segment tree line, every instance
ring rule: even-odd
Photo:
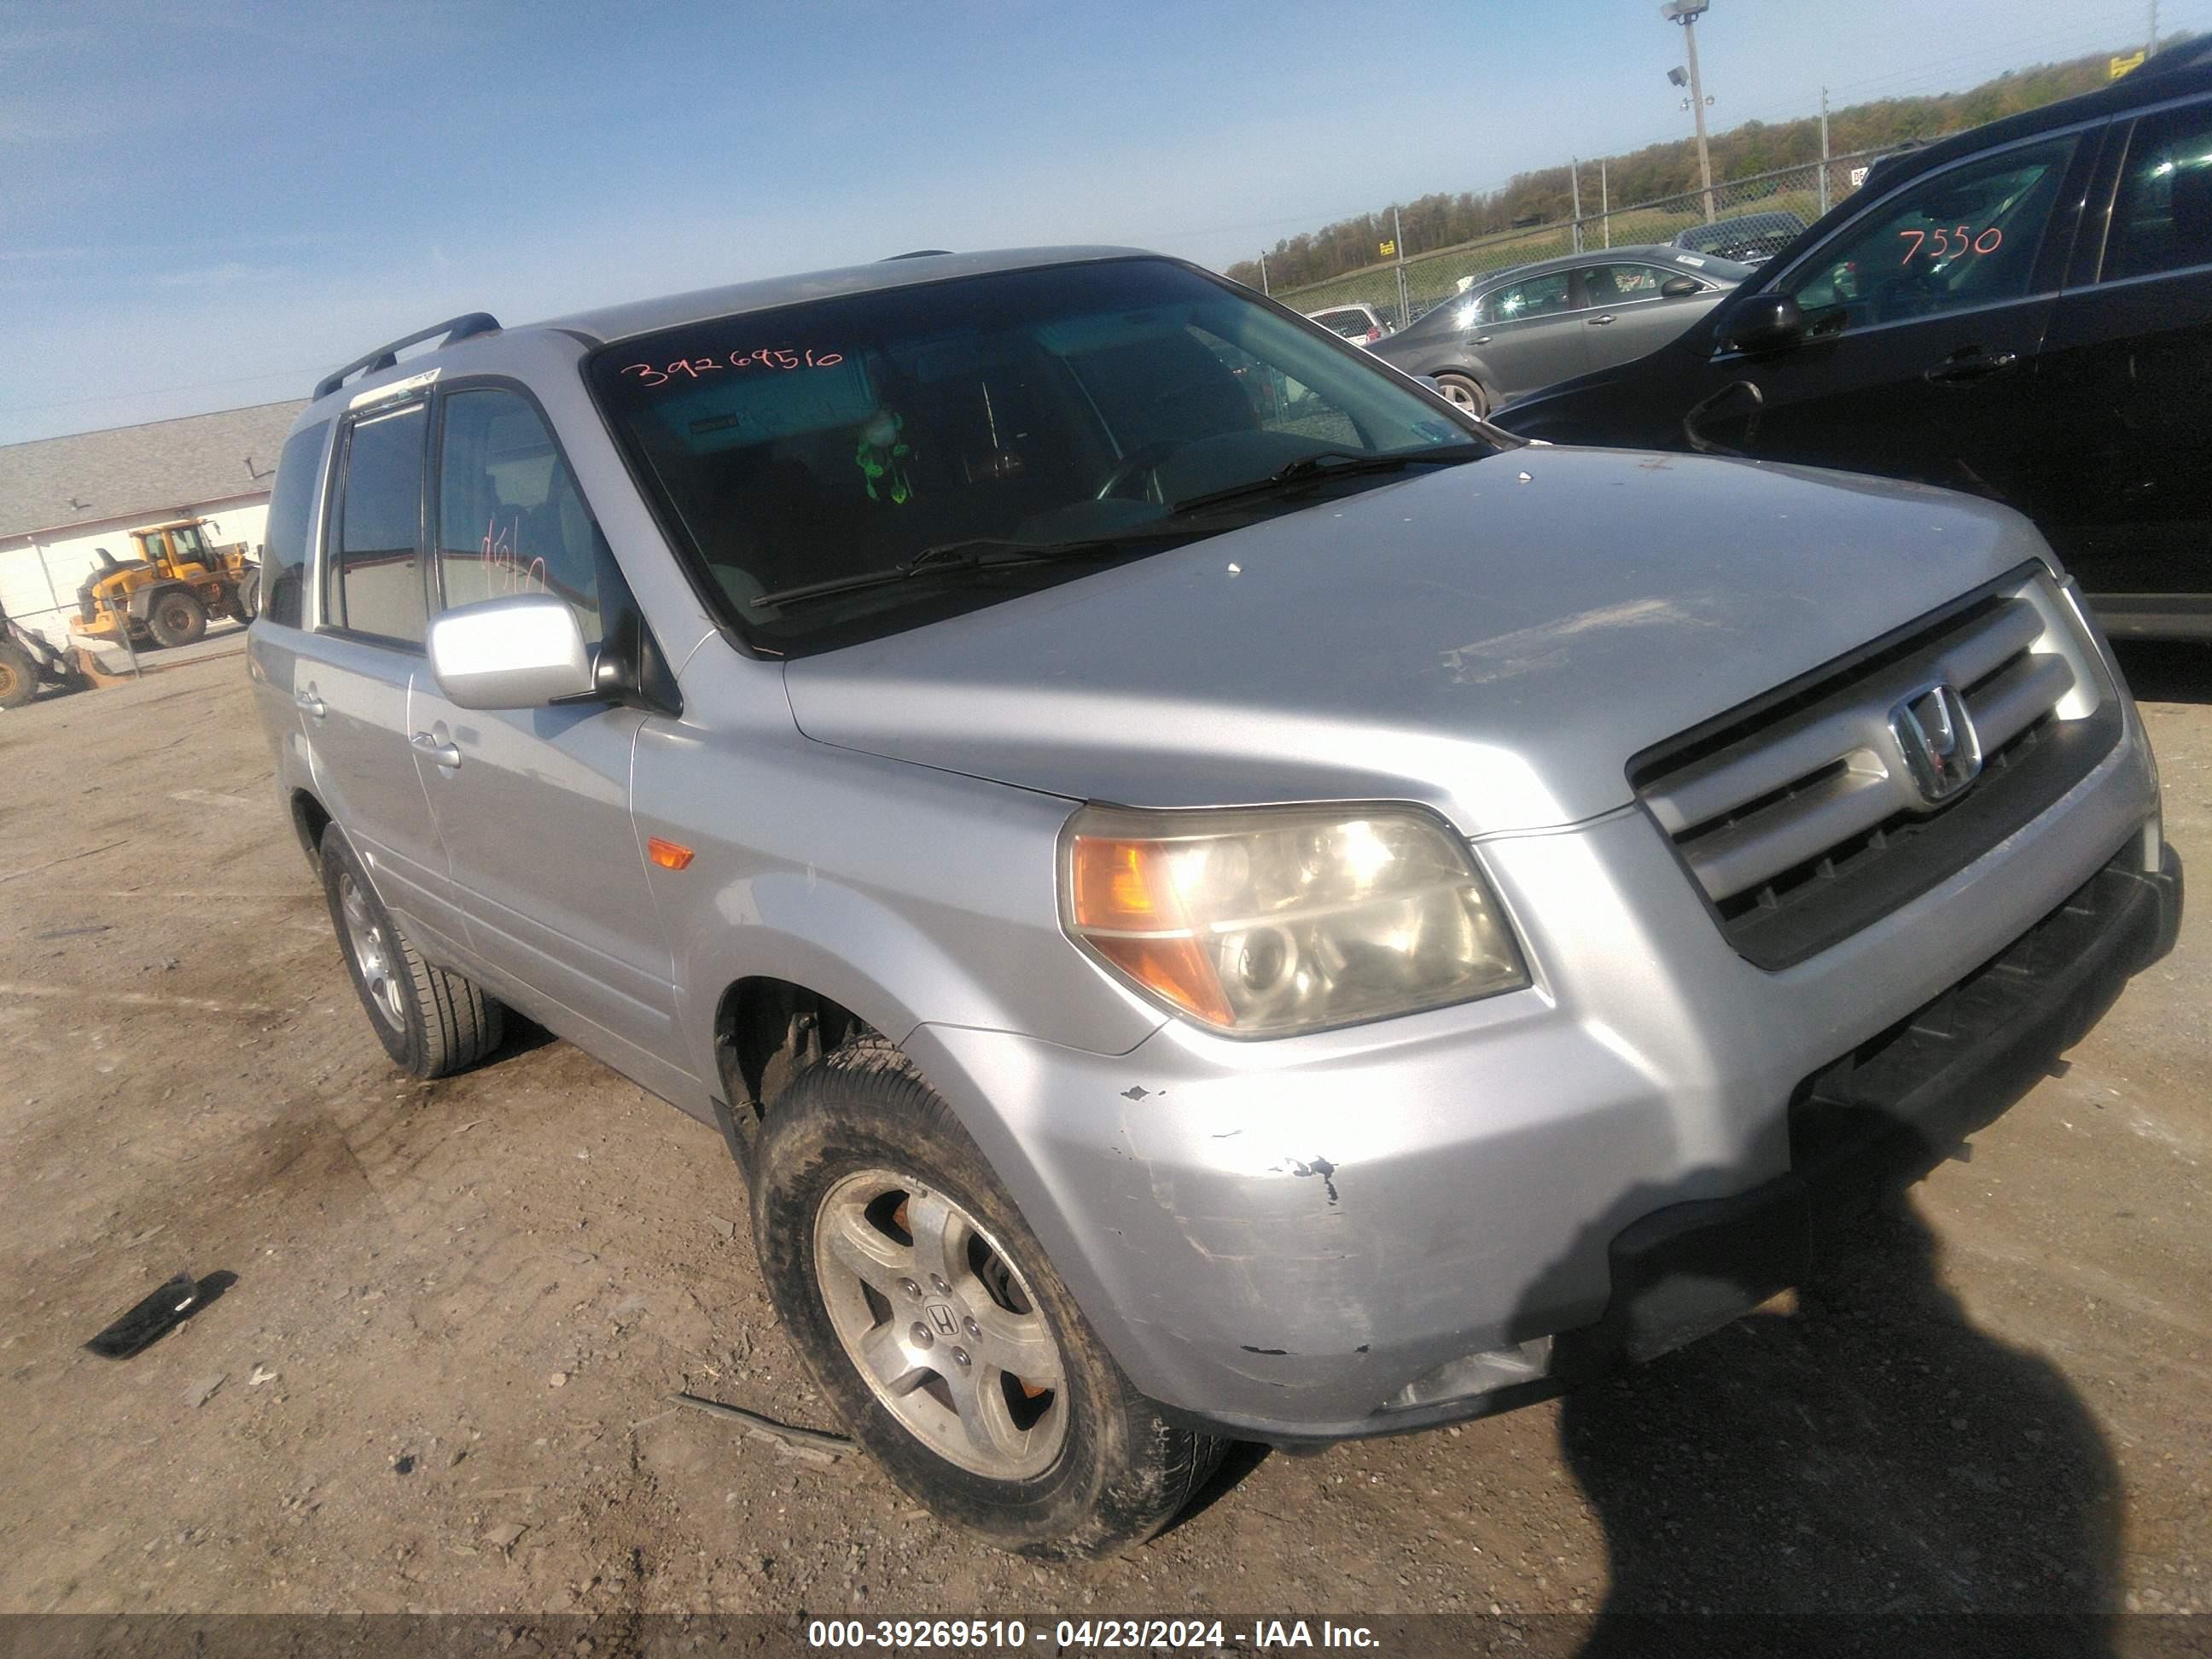
[[[1393,236],[1393,211],[1398,213],[1406,255],[1413,257],[1529,224],[1566,221],[1574,216],[1571,169],[1565,165],[1516,175],[1500,191],[1431,194],[1279,240],[1266,254],[1267,285],[1279,290],[1316,283],[1377,262],[1379,246]],[[2108,56],[2100,54],[2006,73],[1964,92],[1883,100],[1831,111],[1830,154],[1847,155],[1940,137],[2092,90],[2109,79]],[[1747,122],[1708,141],[1714,181],[1724,181],[1818,161],[1821,154],[1818,117],[1781,123]],[[1695,143],[1688,139],[1648,146],[1627,155],[1606,158],[1609,200],[1617,208],[1683,194],[1700,188]],[[1597,158],[1581,162],[1584,212],[1598,209]],[[1261,265],[1255,259],[1231,264],[1224,274],[1255,288],[1261,286]]]

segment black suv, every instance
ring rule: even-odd
[[[1728,453],[1869,472],[1965,489],[2006,501],[2032,516],[2069,563],[2111,632],[2212,639],[2212,40],[2166,51],[2112,86],[1900,155],[1676,341],[1628,364],[1565,382],[1498,415],[1498,424],[1550,441]]]

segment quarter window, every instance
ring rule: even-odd
[[[2114,210],[2102,279],[2111,281],[2212,264],[2212,105],[2200,104],[2144,118],[2136,127]]]
[[[443,605],[447,608],[520,593],[550,592],[564,599],[575,612],[587,643],[600,640],[612,558],[569,468],[533,404],[514,392],[495,387],[451,392],[443,401],[440,448],[437,570]]]
[[[329,610],[331,623],[349,631],[407,643],[420,643],[426,631],[427,612],[419,549],[426,408],[420,403],[356,423],[349,430]]]
[[[1808,335],[1819,337],[2023,297],[2031,290],[2039,252],[2079,137],[2070,135],[2045,143],[2004,152],[1957,167],[1911,185],[1850,228],[1783,284],[1778,291],[1793,295],[1807,316]]]
[[[1570,310],[1569,273],[1563,270],[1500,289],[1483,296],[1476,304],[1474,321],[1482,324],[1501,324]]]
[[[270,623],[295,628],[302,626],[302,576],[312,536],[310,520],[320,478],[324,443],[329,429],[325,421],[292,434],[281,453],[265,526],[264,560],[264,618]]]

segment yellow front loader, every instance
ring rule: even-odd
[[[204,635],[210,612],[219,611],[242,622],[252,620],[258,602],[258,568],[243,543],[216,546],[208,540],[209,520],[192,518],[137,528],[129,532],[135,557],[118,561],[106,547],[97,550],[99,563],[78,591],[80,617],[75,633],[95,639],[167,647],[191,643]]]

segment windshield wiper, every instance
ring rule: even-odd
[[[768,608],[891,585],[919,577],[1016,567],[1074,557],[1094,556],[1118,550],[1127,543],[1179,533],[1167,527],[1150,526],[1058,543],[1034,543],[1004,538],[981,537],[963,538],[926,548],[907,562],[880,570],[803,584],[763,593],[749,601],[754,608]]]
[[[1202,511],[1213,506],[1262,496],[1336,477],[1399,471],[1415,465],[1456,464],[1495,453],[1491,446],[1473,442],[1434,446],[1419,450],[1381,453],[1324,450],[1297,458],[1265,477],[1196,495],[1171,504],[1171,516]]]

